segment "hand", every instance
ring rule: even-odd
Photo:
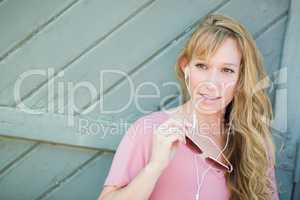
[[[169,162],[175,155],[179,145],[179,142],[186,144],[185,137],[186,134],[191,125],[190,123],[183,123],[183,121],[174,118],[170,118],[159,126],[158,128],[154,130],[153,136],[152,151],[150,162],[157,166],[163,170],[167,166]]]

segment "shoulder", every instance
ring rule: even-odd
[[[148,123],[155,124],[155,125],[163,123],[164,121],[168,119],[169,115],[164,111],[156,111],[149,113],[138,118],[134,123],[139,124],[144,123]]]
[[[163,111],[155,111],[150,113],[149,113],[138,118],[132,123],[129,126],[123,138],[123,140],[127,141],[127,143],[131,143],[135,146],[143,145],[147,146],[151,146],[152,138],[154,130],[159,126],[166,120],[168,119],[169,115]]]
[[[150,113],[149,113],[138,118],[130,125],[128,130],[129,134],[134,134],[139,137],[146,136],[150,134],[160,125],[169,118],[169,116],[166,112],[162,111],[155,111]]]
[[[135,120],[129,127],[122,140],[119,147],[119,152],[127,152],[131,155],[135,155],[133,159],[139,160],[145,165],[149,160],[151,155],[153,135],[155,129],[168,118],[167,114],[161,111],[156,111],[151,113],[144,115]],[[125,150],[123,151],[123,149],[127,149]]]

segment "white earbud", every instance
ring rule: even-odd
[[[189,72],[189,67],[187,65],[184,70],[185,80],[188,78],[190,71]]]
[[[190,86],[190,80],[188,80],[190,76],[190,70],[188,65],[187,65],[184,70],[185,82],[187,89],[190,95],[191,95]]]

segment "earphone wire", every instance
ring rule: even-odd
[[[203,184],[204,180],[204,179],[209,171],[212,167],[210,166],[202,173],[201,178],[201,183],[199,183],[199,172],[197,160],[196,154],[194,154],[194,158],[196,170],[197,182],[197,191],[195,195],[195,199],[198,200],[199,200],[200,190]],[[228,133],[226,135],[226,141],[225,145],[220,153],[218,154],[217,159],[218,159],[220,155],[224,152],[228,144],[230,131],[231,127],[231,123],[230,121]],[[193,133],[194,135],[195,125],[195,113],[193,110]],[[197,129],[198,131],[198,127],[197,125]],[[215,144],[213,141],[212,142]]]

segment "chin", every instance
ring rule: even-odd
[[[201,113],[206,114],[213,114],[217,113],[222,112],[223,108],[222,110],[220,106],[209,106],[203,105],[199,104],[201,105],[196,106],[196,110]]]
[[[222,104],[217,103],[219,104],[208,105],[204,104],[201,102],[200,103],[196,105],[196,108],[198,112],[205,114],[213,114],[221,112],[224,110],[221,105]]]

